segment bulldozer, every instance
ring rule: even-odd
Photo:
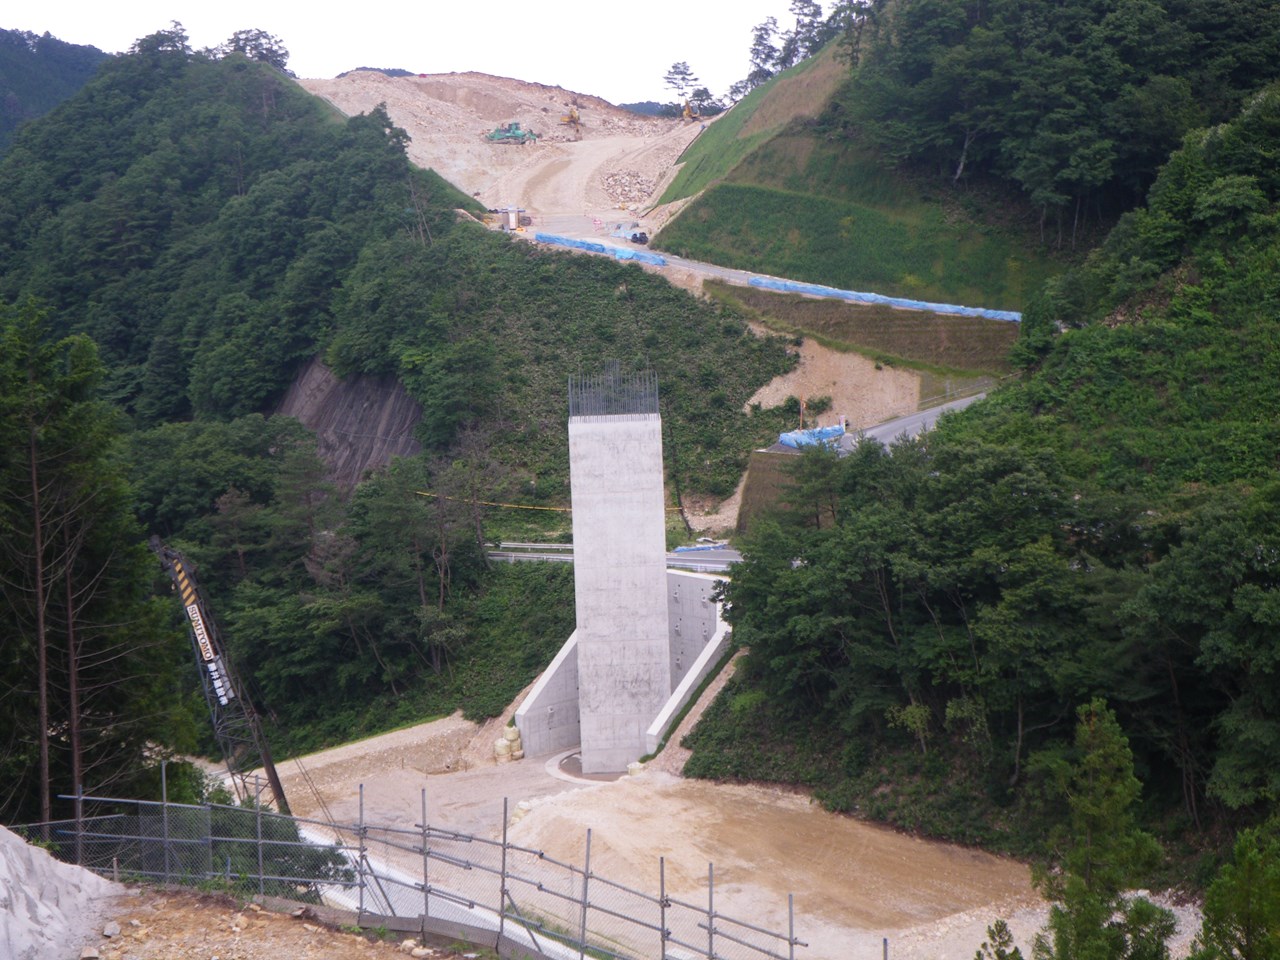
[[[484,136],[485,140],[492,143],[503,143],[524,144],[537,141],[539,135],[529,130],[523,129],[519,122],[514,121],[498,127]]]

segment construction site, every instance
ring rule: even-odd
[[[203,654],[198,632],[208,630],[180,555],[156,544],[159,560],[183,595],[220,744],[239,755],[237,793],[261,800],[268,780],[271,807],[317,822],[421,833],[425,857],[428,826],[574,865],[585,918],[587,877],[704,905],[711,928],[718,914],[791,935],[777,953],[739,953],[725,943],[700,954],[674,945],[666,956],[795,956],[824,960],[853,957],[940,960],[972,956],[994,920],[1004,917],[1025,952],[1048,914],[1025,864],[976,850],[925,840],[824,810],[803,793],[761,785],[713,783],[682,778],[687,751],[680,745],[734,668],[708,653],[700,664],[708,684],[686,683],[687,712],[653,742],[643,739],[661,708],[709,647],[677,653],[670,593],[684,593],[706,608],[715,578],[694,574],[676,582],[651,554],[616,563],[633,580],[641,568],[661,624],[633,643],[622,660],[646,664],[643,684],[657,692],[628,716],[620,705],[639,681],[607,685],[613,653],[603,648],[574,661],[573,698],[533,686],[484,726],[452,716],[273,765],[251,718],[235,712],[234,670],[220,661],[214,644]],[[408,131],[410,159],[437,172],[495,213],[493,226],[518,234],[534,228],[643,246],[672,213],[655,203],[703,123],[688,107],[679,119],[644,118],[582,93],[474,73],[398,77],[362,70],[331,80],[300,80],[301,85],[350,115],[384,104],[392,122]],[[831,396],[833,410],[860,426],[917,410],[921,378],[911,370],[885,370],[860,355],[835,352],[805,339],[798,368],[751,399],[768,406],[791,396]],[[588,625],[621,589],[616,575],[579,572],[578,649],[591,650]],[[647,407],[623,410],[633,434],[593,452],[571,453],[587,474],[626,459],[658,427],[640,422]],[[269,927],[231,916],[240,949],[205,938],[199,948],[226,958],[272,956]],[[102,896],[100,919],[120,918],[125,928],[151,907],[118,890]],[[730,530],[736,520],[736,497],[693,511],[695,527]],[[626,510],[617,530],[576,500],[583,485],[575,478],[575,514],[597,519],[601,544],[615,545],[638,526]],[[151,958],[180,955],[112,936],[91,956]],[[295,956],[343,958],[367,955],[366,947],[314,940]],[[575,517],[574,539],[598,572],[615,561],[589,553],[590,532]],[[615,954],[596,943],[590,955],[653,957],[657,951],[618,947]],[[593,433],[595,411],[584,406],[578,433],[570,421],[570,440]],[[644,619],[628,606],[607,625],[613,632]],[[671,282],[697,291],[702,277],[670,269]],[[554,730],[566,707],[571,700],[579,725]],[[657,498],[661,521],[661,446],[657,443]],[[632,491],[651,509],[654,490]],[[576,697],[589,678],[597,695]],[[425,872],[418,897],[431,895]]]

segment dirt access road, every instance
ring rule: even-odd
[[[615,224],[637,222],[652,235],[672,211],[655,206],[659,195],[676,172],[680,154],[701,133],[702,124],[637,116],[595,97],[545,85],[475,73],[461,73],[392,78],[375,71],[357,71],[333,80],[299,80],[300,85],[351,115],[384,104],[391,119],[410,135],[409,156],[414,163],[433,169],[489,208],[520,207],[533,219],[533,229],[575,237],[606,237]],[[762,388],[750,401],[773,407],[792,395],[801,398],[832,397],[831,408],[818,419],[821,426],[843,418],[855,429],[914,412],[920,403],[921,378],[913,371],[881,367],[862,355],[833,351],[808,338],[797,348],[797,369]],[[674,284],[699,294],[708,275],[744,284],[743,272],[675,259],[659,272]],[[690,519],[701,532],[721,532],[735,527],[738,494],[721,504],[709,503]],[[485,142],[484,135],[499,125],[514,121],[542,135],[536,145],[504,145]],[[583,123],[578,130],[559,121],[575,104]]]
[[[420,821],[422,791],[426,791],[429,823],[494,839],[501,837],[503,800],[508,801],[510,841],[572,864],[584,862],[587,830],[592,830],[591,868],[595,875],[657,895],[658,857],[665,858],[668,893],[687,902],[705,902],[708,865],[714,863],[717,911],[770,929],[787,930],[788,893],[794,895],[797,935],[810,945],[797,955],[814,960],[881,957],[883,938],[889,938],[893,957],[909,960],[970,960],[992,919],[1007,916],[1028,939],[1043,916],[1024,864],[980,852],[905,836],[888,829],[826,812],[799,793],[760,786],[716,784],[679,777],[680,756],[659,756],[641,774],[604,782],[573,778],[556,757],[497,764],[490,756],[497,725],[482,730],[454,716],[304,758],[304,763],[334,819],[345,822],[357,818],[362,784],[365,820],[411,828]],[[318,816],[320,807],[292,763],[280,769],[293,810],[303,816]]]

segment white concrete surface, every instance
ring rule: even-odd
[[[570,417],[568,426],[573,518],[582,766],[584,774],[620,772],[646,752],[646,730],[672,692],[667,598],[661,421],[657,413]]]
[[[679,686],[691,667],[720,628],[725,626],[720,621],[719,606],[712,596],[721,578],[669,569],[667,574],[669,637],[669,648],[671,660],[671,681],[673,689]]]
[[[526,756],[537,757],[560,752],[576,747],[580,742],[579,687],[578,676],[578,633],[576,629],[537,681],[515,713],[516,727],[520,732]]]
[[[672,643],[673,655],[679,639],[676,635],[677,624],[695,624],[697,629],[697,643],[689,643],[690,648],[696,647],[695,655],[689,663],[682,665],[675,690],[646,730],[646,755],[656,754],[675,719],[729,648],[729,626],[723,619],[723,605],[711,598],[710,594],[720,579],[699,575],[668,571],[668,583],[682,597],[671,604],[678,609],[672,613]],[[686,609],[694,604],[704,608],[696,611],[696,616],[684,616]],[[706,636],[702,631],[707,628],[708,613],[710,634]]]

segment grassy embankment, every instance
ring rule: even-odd
[[[975,189],[963,193],[886,169],[873,154],[828,127],[843,91],[848,69],[831,47],[753,91],[693,144],[682,158],[682,169],[662,196],[662,203],[694,198],[655,238],[654,246],[676,254],[781,277],[904,298],[1019,311],[1047,278],[1061,271],[1061,262],[1040,246],[1032,218],[1021,201]]]

